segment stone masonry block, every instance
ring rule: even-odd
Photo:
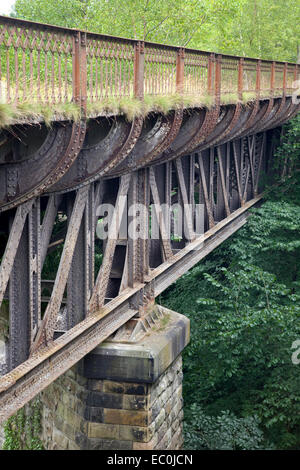
[[[166,409],[162,408],[155,421],[155,431],[158,431],[160,428],[165,419],[166,415],[165,410]]]
[[[130,441],[115,440],[103,439],[99,439],[91,438],[88,442],[88,447],[87,445],[86,449],[91,450],[132,450],[134,444]]]
[[[129,410],[104,409],[104,421],[105,423],[125,425],[134,426],[147,426],[149,423],[149,416],[148,412],[142,411],[137,411],[133,412]]]
[[[99,407],[86,406],[84,412],[84,417],[87,421],[94,422],[103,423],[104,421],[104,409]]]
[[[114,393],[118,393],[122,394],[125,393],[125,386],[123,383],[106,380],[103,380],[103,391],[106,392]]]
[[[97,438],[110,439],[114,439],[118,440],[120,436],[120,426],[118,425],[109,424],[95,423],[88,423],[88,432],[87,434],[89,438]]]
[[[124,393],[123,398],[123,404],[122,408],[128,410],[148,410],[150,406],[150,398],[148,395],[144,396],[134,395],[125,395]]]
[[[88,378],[87,389],[91,391],[96,391],[103,392],[103,380],[99,380],[89,379]]]
[[[133,450],[150,450],[155,449],[158,442],[158,437],[156,433],[150,441],[146,442],[133,442]]]
[[[171,429],[167,429],[165,433],[161,439],[159,439],[159,434],[158,437],[158,443],[156,447],[159,450],[163,450],[167,449],[171,442],[172,437],[171,436]]]
[[[101,392],[89,392],[87,399],[87,405],[90,406],[106,408],[120,409],[122,408],[122,404],[123,398],[121,394],[116,394]]]
[[[143,384],[150,383],[155,383],[173,363],[180,354],[189,341],[190,329],[189,320],[184,316],[166,309],[161,308],[168,314],[170,320],[166,327],[145,337],[141,341],[132,344],[118,343],[106,341],[86,356],[83,362],[83,370],[85,377],[92,379],[107,380],[120,383],[125,382],[139,383]],[[164,378],[161,386],[164,390],[168,385],[168,379]]]
[[[151,440],[154,434],[154,429],[150,426],[146,427],[132,426],[121,425],[120,428],[120,439],[123,440],[127,440],[141,442],[147,442]]]
[[[158,431],[158,441],[161,441],[165,435],[168,429],[168,427],[166,421],[164,421],[160,427]]]

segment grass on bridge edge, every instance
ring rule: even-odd
[[[131,121],[136,117],[144,117],[153,112],[158,112],[163,114],[167,114],[172,110],[180,108],[205,108],[210,109],[214,104],[214,97],[209,95],[204,96],[190,95],[181,95],[176,94],[167,96],[153,95],[146,95],[143,101],[131,97],[115,98],[111,97],[105,98],[100,101],[87,103],[87,117],[91,118],[110,115],[125,115],[127,120]],[[21,123],[44,122],[49,127],[53,121],[62,120],[78,121],[81,116],[80,106],[72,102],[51,104],[44,104],[35,102],[31,103],[26,101],[22,103],[0,103],[0,128],[4,128],[14,124]],[[244,106],[256,99],[256,93],[252,92],[243,92],[243,100],[239,100],[238,93],[228,93],[221,96],[221,104],[227,105],[241,102]],[[269,98],[267,96],[260,99]]]

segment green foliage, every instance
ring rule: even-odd
[[[273,59],[285,61],[296,61],[297,57],[297,46],[299,42],[300,31],[299,22],[294,19],[300,16],[300,5],[298,0],[240,0],[238,6],[231,16],[228,16],[224,22],[221,17],[214,18],[214,25],[209,40],[216,44],[218,51],[225,53],[233,53],[253,57],[260,57],[264,59]]]
[[[56,119],[63,119],[77,121],[80,119],[81,113],[80,109],[75,103],[62,103],[50,105],[45,105],[37,103],[22,102],[17,104],[11,103],[0,103],[0,128],[9,126],[16,122],[25,121],[30,121],[34,120],[39,121],[44,121],[47,126],[51,126],[51,122]]]
[[[209,416],[205,414],[201,406],[195,403],[190,407],[185,415],[186,421],[184,425],[185,429],[185,449],[198,450],[212,450],[216,449],[223,450],[251,450],[260,449],[263,439],[263,433],[258,426],[260,422],[257,417],[238,418],[232,413],[228,411],[222,411],[219,416]]]
[[[58,269],[63,249],[63,244],[62,244],[57,247],[55,251],[47,255],[44,264],[42,274],[42,278],[45,279],[54,280]]]
[[[38,398],[25,407],[21,409],[13,416],[8,419],[5,424],[4,429],[5,441],[4,439],[3,450],[43,450],[43,445],[40,439],[41,429],[41,404]]]
[[[192,0],[188,2],[183,0],[87,0],[83,2],[79,0],[66,0],[58,2],[54,0],[16,0],[14,15],[28,19],[70,27],[88,30],[101,33],[159,42],[164,42],[181,45],[190,43],[194,37],[198,36],[204,24],[209,32],[212,17],[230,16],[238,4],[237,0]]]
[[[299,368],[291,362],[291,347],[293,342],[300,338],[300,189],[299,172],[294,171],[291,175],[287,173],[281,186],[269,192],[267,201],[258,209],[254,210],[246,225],[235,235],[171,287],[161,300],[166,306],[189,316],[191,323],[192,342],[184,353],[184,396],[186,407],[187,430],[194,426],[196,412],[190,413],[196,405],[201,407],[199,430],[206,416],[220,416],[227,409],[239,419],[257,416],[261,422],[260,428],[264,433],[264,446],[280,449],[300,449],[300,381]],[[298,117],[288,126],[280,149],[277,153],[280,167],[283,159],[292,160],[294,169],[299,166],[300,158],[299,143],[300,129]],[[199,447],[203,444],[195,427],[192,436],[188,437],[194,444],[199,437]]]
[[[73,28],[84,29],[100,33],[158,42],[215,51],[221,53],[227,53],[287,61],[295,61],[297,56],[297,46],[299,42],[300,28],[298,19],[300,15],[300,5],[298,0],[159,0],[34,0],[16,0],[13,15],[22,18]]]

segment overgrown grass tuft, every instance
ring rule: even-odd
[[[72,102],[68,102],[70,103],[60,103],[55,105],[54,108],[54,114],[62,115],[65,119],[71,120],[75,122],[79,121],[81,117],[81,111],[79,106]]]
[[[225,93],[221,95],[220,100],[222,105],[235,104],[238,102],[239,102],[239,98],[238,93]]]
[[[168,114],[171,110],[182,109],[205,108],[209,109],[214,106],[215,100],[214,96],[206,94],[201,95],[173,94],[171,95],[145,95],[144,100],[140,100],[130,96],[121,98],[115,97],[107,97],[95,102],[87,102],[87,118],[109,115],[124,115],[130,123],[136,117],[144,117],[151,113],[157,113]],[[0,128],[6,127],[18,122],[30,122],[35,121],[44,122],[49,127],[54,120],[70,120],[76,122],[81,118],[81,111],[79,106],[72,102],[52,104],[25,101],[21,103],[0,103]],[[238,93],[226,93],[222,94],[220,100],[222,105],[235,104],[239,102],[245,105],[252,102],[256,99],[256,92],[244,92],[240,101]]]
[[[143,107],[143,103],[142,101],[135,98],[125,97],[120,99],[119,106],[120,112],[126,116],[127,120],[131,122],[134,118],[144,116]]]
[[[60,103],[52,105],[25,101],[21,103],[0,103],[0,127],[2,128],[7,127],[18,122],[44,121],[47,126],[50,126],[53,121],[58,118],[67,120],[78,121],[81,116],[81,111],[79,106],[74,103]]]
[[[256,100],[257,95],[256,92],[243,92],[243,100],[242,100],[244,104],[247,104]]]
[[[11,105],[6,103],[0,103],[0,128],[9,126],[12,122],[14,117],[14,111]]]

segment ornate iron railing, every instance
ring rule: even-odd
[[[88,101],[93,103],[108,98],[134,97],[142,100],[144,95],[191,95],[199,97],[212,96],[213,100],[236,101],[246,94],[249,99],[276,97],[284,96],[293,93],[293,83],[298,79],[298,68],[296,64],[215,54],[208,52],[108,36],[16,19],[2,16],[0,20],[0,101],[6,103],[34,102],[48,104],[76,102],[85,108]]]

